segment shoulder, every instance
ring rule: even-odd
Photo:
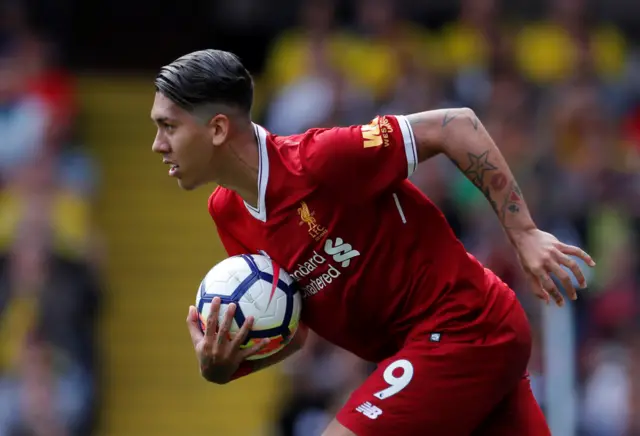
[[[218,223],[232,212],[234,208],[234,204],[237,203],[236,198],[236,194],[232,191],[221,186],[217,186],[208,199],[208,211],[214,222]]]
[[[331,129],[313,128],[301,133],[284,136],[268,133],[266,142],[270,165],[271,166],[270,173],[276,173],[283,172],[293,176],[302,176],[305,174],[307,150],[316,143],[324,139],[323,134]]]

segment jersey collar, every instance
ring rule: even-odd
[[[258,180],[258,200],[257,207],[249,204],[245,201],[244,204],[253,217],[263,222],[267,221],[266,202],[265,198],[269,174],[269,161],[267,149],[267,131],[262,127],[256,124],[253,124],[254,130],[258,145],[259,153]]]

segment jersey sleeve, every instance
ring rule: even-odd
[[[413,173],[418,163],[415,140],[411,126],[405,116],[377,116],[368,124],[339,128],[311,130],[300,143],[300,157],[306,172],[321,185],[327,186],[339,193],[364,197],[374,195],[407,178]]]
[[[226,251],[229,257],[230,257],[242,254],[247,254],[251,252],[248,248],[244,247],[243,245],[227,232],[223,230],[220,226],[217,226],[217,231],[222,244]]]
[[[237,255],[250,253],[250,250],[239,241],[229,232],[224,229],[222,222],[229,217],[223,218],[224,214],[220,213],[221,208],[220,203],[224,201],[220,196],[223,195],[219,187],[218,186],[209,198],[208,203],[208,210],[210,215],[215,223],[217,232],[223,246],[229,257]]]

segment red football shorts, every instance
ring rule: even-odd
[[[522,308],[517,301],[507,316],[491,334],[473,341],[462,342],[437,333],[413,338],[394,356],[380,363],[375,371],[351,396],[337,416],[339,422],[359,436],[550,436],[550,431],[531,390],[526,371],[531,349],[530,326]]]

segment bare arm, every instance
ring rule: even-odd
[[[536,228],[515,178],[500,151],[482,124],[471,109],[463,108],[431,111],[413,114],[407,117],[413,129],[420,163],[429,158],[442,153],[449,157],[465,175],[485,196],[498,216],[509,238],[513,242],[520,232]]]
[[[578,256],[590,266],[596,265],[593,259],[582,249],[562,243],[551,234],[538,230],[531,216],[519,187],[503,156],[482,124],[471,109],[462,108],[418,113],[407,116],[414,134],[419,162],[441,153],[449,157],[465,175],[485,196],[498,216],[509,239],[516,249],[520,262],[532,285],[535,295],[548,303],[551,296],[559,306],[564,303],[564,299],[551,277],[553,275],[558,278],[571,299],[577,299],[577,294],[569,275],[562,267],[569,267],[582,289],[587,286],[585,278],[578,265],[570,256]]]

